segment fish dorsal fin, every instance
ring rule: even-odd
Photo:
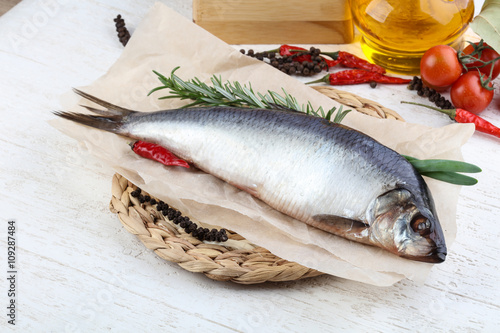
[[[336,235],[349,239],[358,241],[359,242],[363,242],[368,241],[369,233],[369,225],[366,224],[360,221],[334,215],[322,214],[313,216],[314,222],[309,223],[315,227]]]

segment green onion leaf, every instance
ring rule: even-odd
[[[404,157],[410,162],[421,175],[458,185],[473,185],[477,183],[477,179],[463,175],[457,172],[472,173],[477,173],[482,171],[478,166],[465,162],[452,160],[434,159],[421,160],[410,156],[402,155]]]
[[[422,176],[426,176],[438,180],[446,182],[457,185],[471,186],[477,184],[477,179],[461,174],[453,172],[443,172],[438,171],[434,172],[427,172],[421,173]]]
[[[459,161],[439,159],[432,159],[422,160],[407,156],[402,155],[409,160],[416,169],[422,172],[434,172],[438,171],[453,172],[476,173],[483,171],[477,166],[469,163]]]

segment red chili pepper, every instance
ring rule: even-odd
[[[377,73],[375,73],[374,77],[374,81],[378,83],[395,84],[407,84],[412,81],[409,79],[405,79],[397,77],[388,76],[383,74]]]
[[[383,74],[387,71],[382,67],[378,65],[373,64],[350,53],[342,51],[339,51],[334,53],[328,54],[331,58],[335,60],[340,61],[340,64],[346,67],[360,69],[364,69],[368,71],[376,72],[377,73]]]
[[[326,75],[322,78],[318,80],[306,83],[308,84],[321,82],[325,82],[331,85],[348,85],[366,83],[372,82],[392,84],[405,84],[410,82],[411,80],[407,79],[403,79],[398,77],[392,77],[382,74],[374,72],[358,69],[347,70],[341,71]]]
[[[308,51],[304,48],[284,44],[279,47],[279,54],[282,56],[290,56],[296,54],[297,52]]]
[[[279,50],[279,54],[282,56],[292,56],[297,54],[298,53],[305,52],[309,51],[304,48],[284,44],[280,46]],[[305,55],[297,55],[294,59],[295,61],[300,62],[308,61],[312,61],[312,57],[308,54],[303,54]]]
[[[331,58],[331,60],[324,57],[322,57],[325,61],[329,68],[333,67],[339,64],[349,68],[361,69],[365,69],[365,70],[383,74],[386,72],[384,68],[378,65],[369,62],[356,56],[356,55],[343,51],[339,51],[335,52],[322,52],[321,54],[325,55]],[[292,56],[302,52],[307,52],[308,50],[304,48],[296,46],[284,44],[280,46],[278,50],[271,50],[274,51],[279,51],[280,56]],[[307,61],[311,61],[311,57],[308,53],[303,55],[297,55],[294,59],[299,62]]]
[[[412,104],[421,106],[435,110],[448,115],[452,119],[459,123],[470,123],[475,124],[475,130],[481,132],[495,136],[500,138],[500,129],[491,123],[475,114],[466,110],[458,108],[456,109],[441,109],[431,106],[418,103],[408,102],[401,102],[407,104]]]
[[[326,63],[328,67],[329,68],[334,67],[341,63],[341,59],[339,58],[335,60],[325,59],[324,57],[324,60]]]
[[[184,167],[189,168],[189,164],[185,161],[179,158],[167,149],[159,145],[143,141],[137,141],[131,144],[132,150],[137,154],[142,157],[157,161],[165,165],[170,166],[180,166]]]
[[[451,109],[452,114],[454,110],[454,114],[453,119],[460,123],[471,123],[475,124],[475,129],[478,131],[495,136],[500,138],[500,129],[486,120],[480,117],[473,113],[463,109]]]
[[[347,70],[341,71],[327,75],[328,81],[330,85],[345,85],[365,83],[373,81],[375,77],[375,73],[363,70],[355,69],[351,70]]]

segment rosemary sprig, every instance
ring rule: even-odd
[[[160,90],[169,89],[171,94],[158,99],[168,99],[175,98],[192,100],[193,102],[183,107],[201,106],[223,106],[278,109],[288,109],[303,112],[315,116],[324,118],[335,123],[340,123],[350,110],[343,110],[341,105],[337,111],[335,107],[326,112],[320,106],[316,111],[310,102],[301,105],[295,98],[282,89],[283,95],[268,90],[265,95],[253,91],[251,85],[242,85],[238,82],[229,82],[223,83],[220,77],[212,76],[211,81],[213,86],[208,85],[195,78],[188,81],[183,80],[174,73],[180,68],[176,67],[172,71],[169,78],[153,70],[162,84],[151,90],[148,95]],[[481,170],[476,166],[459,161],[445,160],[421,160],[408,156],[403,155],[417,170],[421,175],[457,185],[473,185],[477,183],[476,179],[457,172],[480,172]],[[335,112],[335,118],[330,119]]]
[[[242,85],[238,82],[229,82],[223,83],[221,78],[214,75],[211,77],[212,87],[200,81],[197,77],[188,81],[183,80],[174,73],[180,68],[176,67],[172,71],[169,78],[155,71],[153,71],[157,76],[162,85],[151,90],[148,95],[163,89],[170,89],[170,95],[161,97],[158,99],[165,99],[178,98],[182,100],[187,99],[193,100],[193,102],[183,107],[190,107],[199,105],[208,106],[224,106],[277,109],[275,108],[289,109],[324,118],[335,123],[340,123],[350,110],[343,110],[341,105],[338,111],[335,107],[326,112],[321,106],[315,110],[311,103],[303,104],[299,104],[297,99],[282,89],[283,95],[273,91],[268,90],[267,94],[255,93],[251,85]],[[335,118],[331,119],[335,112]]]

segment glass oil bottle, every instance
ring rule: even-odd
[[[369,60],[393,72],[404,74],[418,74],[420,59],[425,51],[431,47],[440,44],[450,45],[458,51],[462,44],[462,36],[474,14],[474,0],[350,0],[350,4],[354,22],[362,36],[361,43],[362,50]]]

